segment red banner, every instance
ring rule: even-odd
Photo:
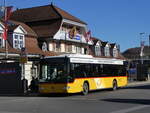
[[[5,26],[3,35],[3,39],[6,40],[7,40],[7,35],[8,27],[7,23],[8,25],[8,21],[10,17],[10,16],[12,13],[12,8],[14,7],[10,6],[8,7],[5,8],[5,13],[4,24],[5,22],[4,26]]]

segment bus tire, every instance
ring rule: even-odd
[[[117,90],[118,87],[117,82],[116,80],[113,80],[112,87],[113,91]]]
[[[83,95],[87,95],[89,92],[89,84],[86,82],[84,82],[82,92]]]

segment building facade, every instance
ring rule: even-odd
[[[40,59],[42,55],[47,54],[40,49],[38,45],[37,36],[36,34],[30,27],[23,23],[15,21],[9,21],[8,28],[8,35],[6,43],[5,44],[5,40],[3,38],[4,28],[4,24],[2,20],[0,23],[0,59],[0,63],[7,62],[20,62],[20,65],[22,69],[22,78],[24,78],[25,77],[28,81],[29,85],[32,78],[32,76],[37,77],[38,73],[39,59]],[[23,62],[21,60],[23,54],[27,59],[27,61]]]

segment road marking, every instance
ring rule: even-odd
[[[142,106],[138,106],[130,108],[117,111],[109,112],[112,113],[126,113],[131,112],[142,109],[148,107],[150,107],[150,105],[140,105]]]

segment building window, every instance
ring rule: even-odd
[[[56,52],[60,52],[60,46],[61,48],[60,43],[60,42],[56,42]]]
[[[84,48],[82,46],[81,50],[81,54],[84,54]]]
[[[14,34],[13,37],[14,37],[13,40],[13,47],[17,49],[19,49],[23,48],[25,44],[24,39],[24,35],[20,34]]]
[[[2,33],[0,33],[0,48],[4,47],[4,40],[2,36]]]
[[[32,66],[31,69],[31,76],[33,77],[37,77],[37,70],[36,66]]]
[[[76,53],[82,54],[81,53],[81,47],[77,46],[76,49]]]
[[[101,56],[101,50],[100,46],[95,46],[95,55],[97,56]]]
[[[88,49],[86,48],[84,48],[84,54],[88,54]]]
[[[66,52],[72,53],[72,45],[66,45]]]
[[[76,46],[74,45],[72,45],[72,53],[76,53]]]
[[[45,42],[43,42],[42,47],[42,51],[47,51],[47,43]]]
[[[118,55],[118,53],[117,48],[114,48],[113,51],[113,57],[117,57]]]
[[[3,42],[2,38],[0,36],[0,48],[2,48],[2,43],[3,45],[2,41]]]
[[[105,47],[105,56],[110,56],[110,51],[109,50],[110,48],[109,47]]]

